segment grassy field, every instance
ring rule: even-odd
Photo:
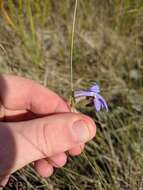
[[[143,115],[143,84],[143,0],[78,0],[77,15],[75,30],[74,48],[73,55],[73,77],[75,89],[87,88],[96,81],[102,88],[102,94],[107,101],[110,109],[109,113],[101,112],[96,114],[94,109],[90,109],[80,105],[79,110],[84,113],[91,116],[95,121],[97,125],[97,134],[95,138],[87,144],[84,152],[78,157],[70,157],[67,165],[61,169],[56,170],[53,176],[47,179],[39,177],[34,170],[29,166],[13,174],[9,183],[5,189],[38,190],[106,190],[143,190]],[[10,73],[33,79],[48,87],[67,99],[69,99],[70,93],[70,53],[72,26],[75,1],[71,0],[62,0],[58,1],[54,0],[0,0],[1,7],[0,28],[0,73]]]

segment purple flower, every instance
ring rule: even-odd
[[[108,111],[108,107],[106,102],[104,98],[99,94],[100,92],[100,87],[96,84],[92,86],[88,89],[90,90],[85,90],[75,91],[74,96],[76,100],[78,99],[82,99],[86,97],[89,98],[90,98],[90,103],[94,104],[94,106],[96,110],[96,111],[100,111],[102,109],[106,109],[104,110]]]

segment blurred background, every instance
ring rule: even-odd
[[[77,15],[76,19],[73,58],[73,73],[74,87],[76,90],[90,87],[93,83],[97,82],[101,87],[101,93],[108,103],[110,111],[107,113],[103,112],[95,113],[94,109],[79,105],[79,110],[84,113],[91,116],[95,121],[97,125],[97,134],[95,138],[87,144],[84,152],[79,157],[70,157],[67,165],[61,169],[57,169],[52,177],[48,178],[43,178],[39,177],[30,165],[12,175],[6,189],[37,190],[115,190],[139,190],[143,189],[143,0],[78,0]],[[73,17],[75,2],[74,0],[62,0],[58,1],[54,0],[0,0],[0,73],[9,73],[30,78],[53,90],[65,98],[69,100],[70,92],[70,53]]]

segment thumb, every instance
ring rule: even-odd
[[[88,141],[95,136],[96,127],[93,121],[88,117],[81,114],[69,113],[62,114],[58,114],[45,117],[24,122],[11,123],[7,123],[7,127],[9,127],[13,135],[15,141],[16,151],[15,149],[16,154],[15,159],[16,159],[13,166],[12,171],[13,172],[27,164],[33,161],[52,156],[59,153],[64,152],[76,146],[84,143]]]

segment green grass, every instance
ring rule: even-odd
[[[95,138],[86,145],[85,151],[80,157],[69,158],[68,164],[64,168],[56,170],[54,175],[50,178],[44,179],[38,176],[33,169],[29,166],[15,173],[11,178],[12,183],[15,189],[21,185],[23,189],[54,189],[107,190],[140,190],[143,179],[143,117],[141,116],[143,113],[143,32],[142,28],[143,22],[143,0],[78,0],[77,18],[75,29],[75,36],[73,56],[73,72],[74,88],[77,89],[89,87],[94,82],[99,83],[102,88],[102,94],[108,101],[110,112],[106,113],[102,112],[98,114],[93,110],[80,105],[79,110],[84,113],[91,116],[95,121],[97,125],[97,134]],[[50,88],[68,99],[70,95],[70,57],[71,37],[74,7],[75,1],[67,0],[42,0],[21,0],[17,1],[11,0],[5,1],[0,22],[0,72],[15,74],[33,79]],[[12,188],[10,182],[7,187]],[[10,17],[7,19],[6,13]]]

